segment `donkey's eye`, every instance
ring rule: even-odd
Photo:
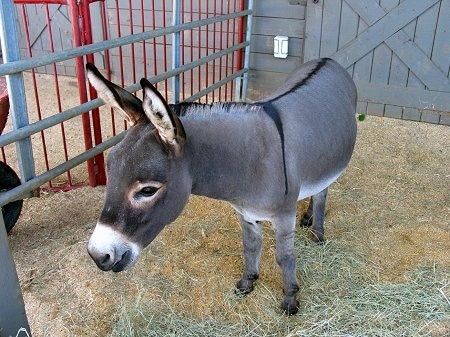
[[[139,196],[142,197],[151,197],[157,193],[159,189],[158,187],[152,186],[145,186],[147,187],[143,187],[138,193]]]

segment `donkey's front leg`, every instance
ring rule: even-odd
[[[296,255],[294,251],[294,246],[295,224],[296,222],[295,213],[288,216],[283,216],[273,222],[276,235],[276,260],[281,269],[284,283],[283,288],[284,298],[281,305],[282,309],[289,315],[293,315],[297,313],[299,303],[296,298],[296,295],[299,289],[298,282],[296,276]]]
[[[242,229],[245,267],[242,279],[237,282],[236,287],[237,293],[240,295],[244,295],[250,293],[254,288],[253,282],[258,279],[259,275],[260,260],[262,245],[262,236],[259,222],[245,220],[241,214],[240,217],[240,221]]]

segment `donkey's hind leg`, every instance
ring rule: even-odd
[[[262,236],[259,222],[255,221],[246,221],[242,215],[240,215],[240,221],[242,229],[245,266],[242,279],[237,282],[236,287],[236,293],[239,295],[245,295],[251,292],[254,288],[254,281],[258,280],[262,245]]]
[[[310,199],[309,204],[307,210],[304,214],[300,220],[300,225],[304,228],[312,226],[313,222],[313,199],[311,196]]]
[[[312,223],[311,232],[313,236],[313,240],[320,243],[325,241],[324,236],[324,222],[326,203],[328,188],[325,189],[318,193],[312,196],[310,206],[312,209]],[[309,207],[307,212],[308,214]]]

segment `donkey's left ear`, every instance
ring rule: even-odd
[[[186,135],[182,124],[178,117],[172,112],[164,98],[162,96],[152,84],[147,79],[142,78],[140,82],[144,93],[143,104],[143,108],[146,115],[155,127],[161,140],[166,148],[177,158],[182,152],[185,143]]]

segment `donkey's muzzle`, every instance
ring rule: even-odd
[[[140,247],[134,243],[129,241],[126,237],[109,226],[99,223],[98,223],[89,241],[87,248],[89,254],[99,268],[104,271],[110,271],[119,272],[124,270],[135,262],[140,252]]]
[[[99,252],[88,248],[88,252],[91,257],[99,268],[104,271],[108,271],[111,270],[115,272],[119,272],[123,270],[130,265],[131,261],[132,254],[131,250],[127,250],[121,255],[114,252],[107,253]]]

